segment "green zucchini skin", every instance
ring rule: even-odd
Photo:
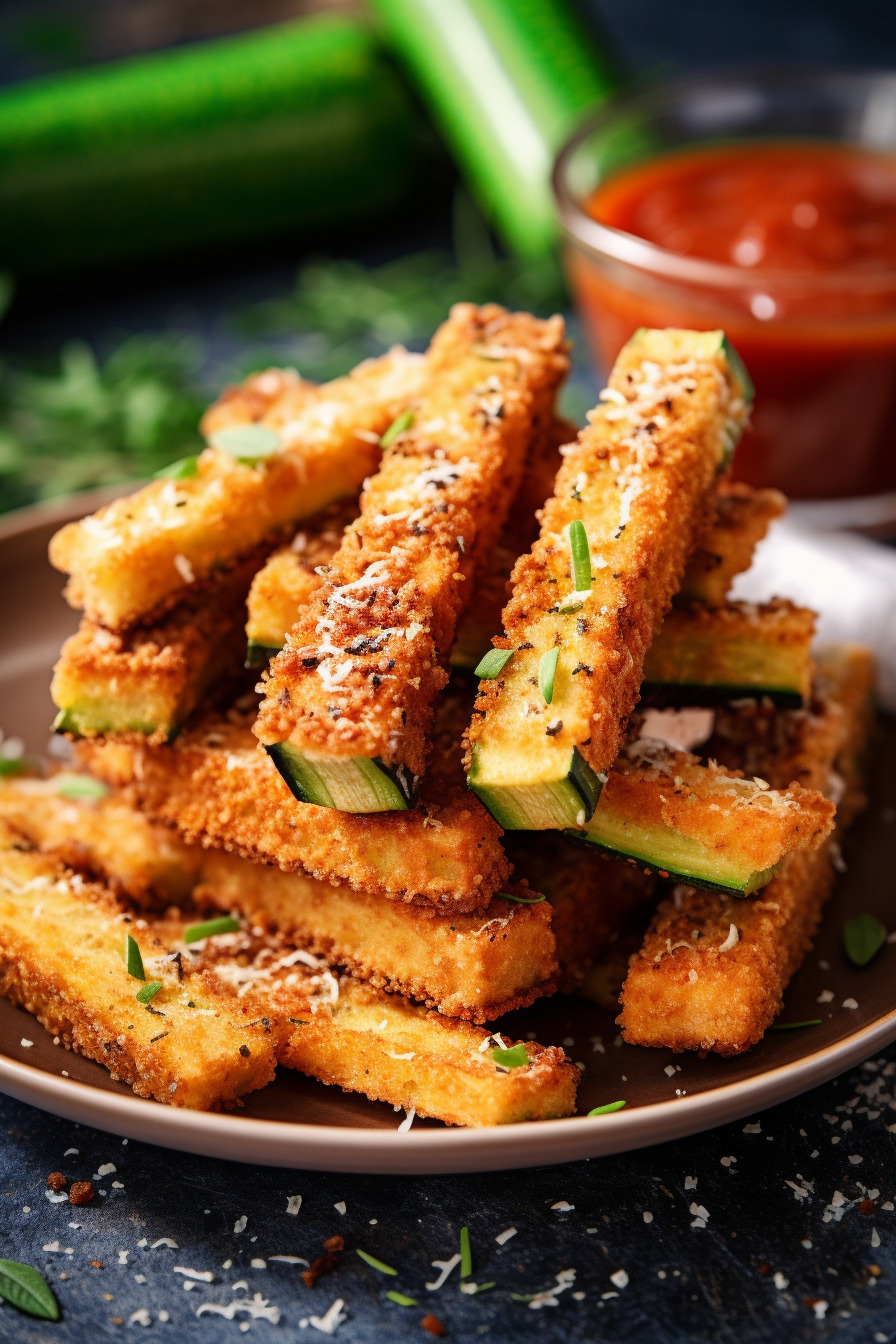
[[[154,735],[164,728],[166,742],[174,741],[180,729],[180,724],[173,721],[163,725],[157,722],[129,720],[115,715],[115,701],[109,701],[108,712],[103,718],[94,714],[84,715],[74,706],[59,711],[53,722],[52,729],[55,733],[68,734],[77,737],[90,737],[128,733],[133,733],[148,737]]]
[[[645,871],[667,877],[673,881],[720,894],[741,898],[745,898],[762,889],[774,876],[781,865],[776,865],[766,870],[744,870],[743,881],[725,883],[691,872],[679,870],[663,861],[662,856],[648,858],[642,853],[637,854],[610,845],[590,837],[583,831],[569,830],[563,833],[570,838],[615,859],[620,860],[641,868]]]
[[[420,144],[411,103],[368,27],[351,17],[323,15],[11,85],[0,92],[0,258],[15,272],[42,272],[200,248],[259,235],[331,228],[385,213],[413,190]]]
[[[255,669],[267,667],[270,662],[281,650],[283,646],[273,646],[261,644],[251,640],[247,644],[246,659],[244,665],[246,669]]]
[[[265,745],[266,751],[294,796],[301,802],[353,813],[369,813],[406,810],[413,806],[419,781],[404,770],[389,767],[379,758],[349,758],[345,761],[310,760],[288,742]]]
[[[467,780],[468,785],[505,831],[524,830],[562,829],[565,823],[579,824],[590,820],[597,806],[603,782],[585,761],[575,747],[565,776],[539,786],[522,786],[532,791],[532,801],[528,806],[522,805],[512,789],[485,785],[477,778],[476,753]]]

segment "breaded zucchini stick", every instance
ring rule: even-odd
[[[530,443],[551,417],[555,394],[569,367],[562,318],[543,321],[496,307],[458,304],[434,338],[425,360],[423,390],[413,419],[387,445],[379,472],[365,483],[359,519],[349,527],[322,586],[289,633],[286,647],[271,665],[255,731],[298,800],[347,812],[369,813],[410,807],[425,767],[434,700],[447,681],[446,664],[460,612],[470,599],[474,569],[492,549],[517,491]]]
[[[138,1095],[186,1108],[207,1110],[232,1105],[239,1097],[266,1084],[274,1077],[274,1038],[239,1001],[209,992],[201,976],[169,958],[173,946],[158,939],[151,925],[130,917],[107,891],[63,870],[52,858],[27,849],[27,842],[5,823],[0,823],[0,994],[22,1005],[68,1047],[105,1065],[115,1079],[128,1083]],[[129,932],[139,944],[145,968],[162,987],[147,1005],[135,998],[145,982],[130,976],[122,955]]]
[[[185,590],[338,499],[356,494],[365,476],[376,466],[380,435],[418,393],[421,359],[397,349],[379,359],[366,362],[344,378],[315,389],[275,370],[255,377],[250,390],[238,392],[208,414],[203,424],[211,445],[177,477],[153,481],[133,495],[115,501],[88,518],[65,526],[51,541],[50,558],[55,567],[70,575],[65,596],[92,620],[116,631],[154,617],[181,599]]]
[[[55,669],[50,693],[59,711],[53,727],[58,731],[87,736],[139,733],[158,743],[169,740],[215,684],[233,684],[243,665],[244,602],[261,555],[240,561],[199,590],[188,593],[178,605],[155,624],[115,633],[83,617],[79,630],[64,643]]]
[[[782,515],[786,507],[786,499],[779,491],[769,488],[755,489],[743,483],[722,482],[716,501],[712,524],[690,557],[676,600],[720,604],[725,601],[734,578],[749,568],[756,547],[766,534],[771,522]]]
[[[785,856],[793,851],[816,849],[832,831],[835,808],[822,794],[795,784],[783,790],[770,788],[765,779],[745,779],[712,763],[702,764],[689,753],[669,750],[664,744],[649,740],[634,741],[619,757],[611,769],[592,818],[575,835],[609,853],[704,888],[744,896],[766,885]]]
[[[492,679],[483,681],[469,734],[468,782],[506,829],[547,829],[575,825],[593,813],[603,775],[620,749],[624,721],[637,701],[645,656],[684,574],[688,557],[708,524],[718,481],[747,415],[748,382],[722,334],[668,330],[638,332],[622,350],[590,425],[568,449],[552,495],[542,511],[540,538],[514,568],[514,594],[503,615],[505,636],[493,642],[509,659]]]
[[[632,959],[624,987],[620,1022],[626,1041],[669,1048],[711,1050],[724,1055],[739,1054],[760,1040],[781,1008],[783,992],[811,944],[833,880],[830,841],[818,849],[792,854],[756,901],[730,901],[682,886],[659,908],[638,955]],[[835,782],[844,804],[838,812],[838,838],[861,802],[861,778],[852,770],[867,738],[873,670],[866,650],[844,647],[825,656],[826,698],[811,711],[777,715],[789,721],[786,730],[775,736],[756,734],[766,745],[763,771],[773,782],[790,776],[797,754],[802,757],[799,773],[812,780],[831,780],[834,769],[841,778]],[[751,763],[761,763],[756,751]]]
[[[546,902],[530,905],[496,897],[486,915],[438,915],[429,910],[393,902],[269,866],[255,864],[228,853],[188,845],[166,826],[152,822],[114,793],[96,800],[70,800],[60,795],[52,778],[45,780],[13,780],[0,785],[0,817],[20,828],[31,842],[144,906],[188,901],[198,907],[240,912],[251,926],[279,932],[295,944],[375,986],[408,996],[444,1013],[479,1022],[491,1020],[552,991],[556,964],[551,905]]]
[[[666,617],[644,660],[642,697],[678,704],[708,704],[760,695],[781,707],[793,708],[802,704],[810,693],[812,676],[811,646],[815,625],[814,613],[780,598],[761,605],[732,601],[716,607],[698,603],[674,606]]]
[[[318,569],[329,565],[341,543],[345,529],[358,515],[358,503],[352,499],[338,503],[296,533],[289,545],[278,549],[256,573],[248,595],[246,629],[247,651],[246,662],[249,667],[264,667],[283,646],[287,633],[295,622],[297,615],[310,601],[322,582]]]
[[[450,729],[437,719],[433,766],[417,807],[399,815],[359,816],[298,803],[250,732],[252,713],[207,718],[166,747],[134,740],[106,741],[83,739],[76,749],[83,767],[115,786],[129,786],[141,809],[176,828],[189,841],[223,849],[375,895],[432,907],[444,913],[468,913],[486,908],[491,898],[509,878],[510,867],[501,848],[499,827],[463,786],[458,760],[457,706],[446,697],[439,714],[451,719]]]

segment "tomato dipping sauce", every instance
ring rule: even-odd
[[[625,339],[639,326],[723,327],[743,358],[757,388],[752,424],[736,453],[734,474],[754,484],[775,485],[796,498],[834,498],[896,489],[896,155],[841,144],[774,140],[719,143],[662,155],[609,175],[580,206],[593,220],[661,248],[651,258],[626,260],[573,246],[566,255],[571,281],[598,357],[608,368]]]

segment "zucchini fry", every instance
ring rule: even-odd
[[[403,994],[447,1014],[479,1022],[491,1020],[553,991],[555,959],[550,904],[525,905],[496,897],[486,915],[442,915],[332,885],[301,874],[255,864],[228,853],[187,845],[167,827],[149,820],[114,793],[93,801],[62,798],[50,780],[16,780],[0,785],[0,817],[20,829],[32,843],[145,907],[188,901],[197,907],[239,912],[253,928],[279,932],[295,944],[377,987]]]
[[[542,511],[540,538],[514,568],[514,594],[503,615],[505,636],[493,642],[510,659],[493,680],[483,681],[468,738],[468,783],[506,829],[551,829],[573,825],[594,811],[603,775],[620,749],[624,721],[637,701],[645,656],[684,574],[688,557],[708,523],[718,480],[746,418],[748,386],[740,364],[721,334],[671,331],[638,332],[620,353],[601,403],[574,446],[568,448],[551,497]]]
[[[817,848],[832,831],[835,808],[823,795],[794,783],[787,790],[771,789],[765,779],[746,779],[719,768],[714,761],[704,765],[688,753],[668,750],[663,744],[648,739],[633,742],[614,764],[592,818],[578,831],[569,833],[609,853],[700,887],[739,896],[747,895],[766,885],[785,856],[792,851]]]
[[[397,815],[359,816],[298,803],[249,731],[254,711],[207,718],[166,746],[153,746],[141,740],[81,740],[75,749],[83,767],[112,785],[129,786],[141,809],[178,829],[188,841],[226,850],[361,891],[454,914],[482,910],[509,879],[510,868],[500,844],[498,826],[462,785],[458,758],[457,704],[446,696],[436,724],[436,755],[418,807]]]
[[[422,394],[413,420],[394,432],[378,473],[365,484],[359,519],[348,528],[325,582],[299,618],[264,681],[265,695],[254,730],[299,801],[349,812],[367,813],[408,808],[424,772],[434,699],[448,679],[445,669],[459,614],[469,599],[474,568],[492,549],[516,493],[532,437],[549,421],[556,391],[569,367],[561,318],[541,322],[527,315],[457,304],[426,355]]]
[[[282,648],[289,630],[322,583],[318,568],[329,565],[340,545],[346,527],[358,516],[358,503],[347,499],[334,505],[311,524],[298,531],[288,546],[278,549],[256,573],[248,595],[246,630],[247,647],[246,664],[250,667],[264,667]]]
[[[50,545],[51,563],[70,576],[65,595],[93,621],[116,631],[153,618],[175,604],[193,584],[203,584],[218,570],[338,499],[354,495],[378,459],[379,436],[419,391],[421,359],[397,349],[379,359],[363,363],[348,376],[315,389],[275,370],[255,377],[250,389],[230,395],[223,405],[212,409],[202,424],[212,443],[196,460],[194,473],[155,481],[57,533]],[[248,443],[225,440],[252,424],[255,437]]]
[[[770,488],[755,489],[743,483],[723,482],[717,497],[712,523],[691,556],[676,599],[685,602],[704,602],[717,605],[725,601],[734,578],[749,568],[756,547],[766,534],[770,524],[784,513],[787,499],[778,491]]]
[[[0,823],[0,994],[25,1007],[66,1046],[105,1065],[115,1079],[128,1083],[138,1095],[181,1107],[206,1110],[233,1105],[239,1097],[271,1081],[275,1067],[274,1039],[264,1026],[252,1021],[244,1003],[209,992],[201,976],[169,959],[173,946],[159,939],[150,925],[130,917],[105,889],[66,872],[54,859],[27,849],[27,842],[7,823]],[[122,955],[128,933],[138,941],[147,971],[162,986],[148,1005],[136,1000],[142,982],[130,975]]]
[[[637,956],[631,961],[624,989],[619,1023],[628,1042],[676,1049],[712,1050],[723,1055],[739,1054],[760,1040],[780,1010],[784,990],[811,945],[825,901],[834,883],[830,840],[818,849],[792,854],[757,900],[729,901],[684,886],[660,906]],[[798,773],[809,779],[830,781],[833,772],[847,771],[835,784],[843,796],[838,815],[838,839],[861,802],[861,777],[855,770],[870,727],[869,703],[873,676],[867,650],[841,647],[825,654],[825,698],[810,711],[776,715],[788,721],[785,729],[774,735],[759,732],[756,737],[765,742],[764,772],[773,782],[791,775],[797,756],[803,757]],[[752,763],[760,763],[760,751],[753,752]]]
[[[78,632],[64,643],[55,669],[50,693],[59,711],[53,727],[58,731],[87,736],[139,733],[158,743],[171,739],[216,683],[234,684],[243,664],[243,603],[261,558],[257,553],[214,578],[200,590],[191,592],[156,625],[135,627],[125,632],[111,631],[84,617]]]
[[[760,606],[731,602],[716,607],[696,603],[672,608],[645,656],[642,695],[662,702],[705,705],[750,696],[762,696],[781,708],[798,708],[810,694],[812,675],[811,645],[815,626],[815,614],[780,598]]]

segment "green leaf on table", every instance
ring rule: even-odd
[[[0,1259],[0,1297],[27,1314],[39,1318],[57,1322],[60,1318],[60,1309],[51,1289],[38,1271],[27,1265],[10,1260]]]
[[[844,948],[850,961],[857,966],[863,966],[869,963],[887,941],[887,929],[881,921],[871,914],[861,914],[846,921],[843,931]]]

